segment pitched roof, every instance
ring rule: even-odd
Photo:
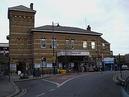
[[[36,11],[29,8],[25,6],[21,5],[17,6],[16,6],[8,8],[8,10],[20,11],[29,12],[34,12],[35,14]]]
[[[56,26],[48,25],[44,25],[46,26],[37,27],[33,29],[32,28],[32,32],[49,32],[62,33],[76,34],[82,34],[95,35],[101,36],[103,34],[101,33],[100,33],[92,31],[87,30],[80,28],[75,27],[61,26]]]
[[[103,38],[101,36],[101,39],[104,43],[111,44]]]

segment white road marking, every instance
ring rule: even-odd
[[[66,83],[76,78],[78,78],[86,75],[88,74],[84,74],[82,75],[78,75],[74,77],[64,81],[65,82],[60,83],[62,84],[56,82],[44,79],[41,79],[44,81],[57,85],[57,87],[60,87]]]
[[[45,95],[45,93],[42,93],[38,95],[35,97],[39,97]]]
[[[60,84],[56,82],[44,79],[41,79],[44,81],[57,85],[58,88],[65,84],[66,83],[76,78],[82,77],[88,74],[82,74],[84,75],[79,75],[69,79],[65,81]],[[42,93],[38,95],[35,97],[39,97],[45,95],[47,93]],[[49,92],[51,92],[57,89],[50,89]]]
[[[83,75],[76,76],[67,80],[66,80],[57,86],[58,87],[60,87],[66,83],[76,78],[78,78],[84,76],[85,76],[85,74]]]
[[[59,83],[52,81],[44,79],[41,80],[54,84],[58,86],[61,85]]]
[[[22,89],[20,93],[17,95],[13,97],[21,97],[27,93],[27,89]]]
[[[51,89],[49,90],[50,92],[55,90],[56,89]]]

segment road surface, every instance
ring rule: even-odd
[[[102,72],[104,73],[98,72],[93,72],[95,73],[90,73],[80,74],[76,76],[71,79],[66,80],[65,82],[61,83],[54,82],[45,80],[35,80],[19,82],[16,83],[18,86],[24,90],[23,94],[26,94],[22,97],[122,97],[121,87],[115,84],[113,80],[113,72]]]

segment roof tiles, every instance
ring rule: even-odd
[[[8,10],[21,11],[30,12],[34,12],[35,14],[36,11],[22,5],[18,5],[20,6],[10,7]]]
[[[32,28],[32,32],[50,32],[63,33],[76,34],[83,34],[96,35],[100,36],[103,34],[101,33],[100,33],[92,31],[87,30],[80,28],[75,27],[61,26],[56,26],[48,25],[44,25],[46,26],[37,27],[33,29]]]

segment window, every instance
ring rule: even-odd
[[[72,39],[71,42],[71,48],[74,49],[74,39]]]
[[[102,46],[105,47],[105,43],[102,43]]]
[[[69,40],[65,40],[66,47],[67,46],[69,45]]]
[[[92,41],[91,44],[91,49],[95,49],[95,42]]]
[[[65,41],[65,47],[69,47],[70,43],[70,42],[67,38]]]
[[[74,49],[74,44],[75,40],[74,39],[68,40],[69,39],[65,40],[65,43],[66,47]]]
[[[87,41],[83,41],[83,48],[87,48]]]
[[[102,48],[105,49],[105,43],[102,43]]]
[[[57,42],[56,38],[55,38],[51,40],[51,48],[54,48],[52,47],[57,48]]]
[[[46,39],[44,38],[42,39],[41,40],[41,48],[46,48]]]

